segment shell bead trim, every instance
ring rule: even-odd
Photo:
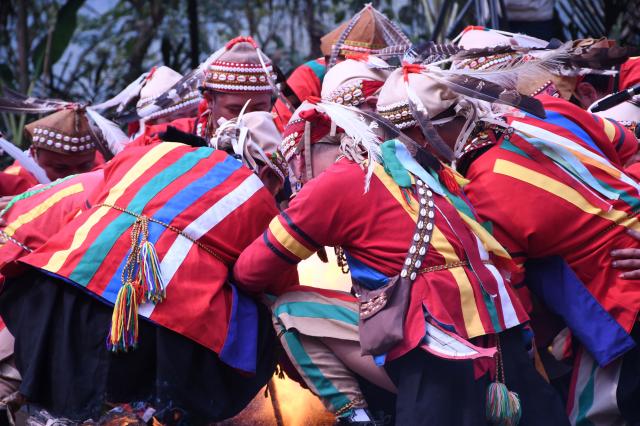
[[[363,84],[362,80],[358,80],[358,81],[351,85],[339,88],[331,93],[328,98],[329,101],[344,105],[353,106],[357,106],[365,102],[365,98],[363,88]]]
[[[222,61],[216,61],[209,66],[205,75],[203,86],[209,89],[228,92],[240,91],[259,92],[271,92],[272,88],[268,80],[269,78],[275,82],[276,77],[273,73],[273,68],[270,62],[266,64],[267,76],[264,69],[258,65],[249,63],[247,64]]]
[[[56,150],[62,152],[75,152],[95,149],[96,145],[90,134],[88,134],[78,137],[66,135],[56,130],[36,127],[33,131],[32,141],[35,146],[51,150]]]
[[[435,211],[435,204],[433,200],[433,193],[420,179],[416,179],[416,185],[420,208],[415,232],[412,240],[412,244],[409,250],[409,254],[406,259],[400,274],[402,278],[409,278],[412,282],[417,276],[418,271],[421,267],[428,249],[434,227]]]
[[[378,113],[384,118],[391,122],[400,129],[410,128],[417,125],[417,122],[411,113],[408,102],[399,102],[391,105],[378,107]]]

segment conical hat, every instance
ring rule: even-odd
[[[27,136],[35,147],[61,153],[68,154],[88,152],[96,150],[96,142],[91,131],[84,109],[80,108],[65,108],[26,125],[24,130]]]
[[[237,37],[229,42],[226,46],[226,51],[208,66],[203,84],[206,88],[216,91],[231,93],[243,92],[248,93],[270,93],[273,89],[268,80],[276,81],[271,61],[267,56],[260,52],[256,43],[251,37]],[[266,67],[262,66],[259,55],[261,55]]]
[[[339,54],[344,55],[348,53],[375,53],[380,50],[395,44],[405,43],[409,44],[409,40],[403,32],[391,21],[369,4],[351,19],[338,27],[321,38],[321,50],[324,56],[330,56],[333,48],[339,41],[346,29],[347,31],[346,37],[341,44]]]

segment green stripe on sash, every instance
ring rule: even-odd
[[[116,242],[126,230],[130,228],[136,221],[136,217],[126,213],[122,213],[105,227],[85,252],[80,262],[69,276],[71,280],[83,286],[87,286],[103,263]],[[214,151],[209,148],[201,148],[195,151],[189,151],[175,162],[162,170],[140,189],[130,203],[124,208],[137,214],[141,214],[146,205],[163,190],[178,178],[191,169],[201,160],[210,156]],[[110,259],[119,264],[122,259]]]

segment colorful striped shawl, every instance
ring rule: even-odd
[[[181,144],[164,143],[127,150],[105,169],[105,187],[90,209],[77,217],[44,246],[24,259],[25,263],[39,268],[85,289],[109,304],[113,304],[122,285],[122,270],[131,248],[130,232],[137,215],[143,215],[163,224],[149,222],[149,241],[155,245],[167,290],[167,299],[156,305],[149,303],[141,305],[139,313],[156,323],[186,336],[220,354],[231,342],[227,341],[230,317],[239,309],[233,302],[244,301],[227,283],[228,266],[251,241],[258,235],[277,212],[271,196],[257,177],[237,160],[220,151],[204,148],[194,149]],[[248,365],[234,365],[249,371],[254,367]],[[242,332],[237,331],[234,338],[241,339]],[[108,206],[114,206],[129,212],[125,212]],[[225,360],[233,365],[234,360]]]

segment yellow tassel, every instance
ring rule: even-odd
[[[119,291],[116,300],[112,316],[112,322],[107,344],[109,350],[116,352],[127,351],[131,348],[135,348],[138,340],[138,314],[139,296],[136,288],[137,284],[129,281],[122,286]]]

